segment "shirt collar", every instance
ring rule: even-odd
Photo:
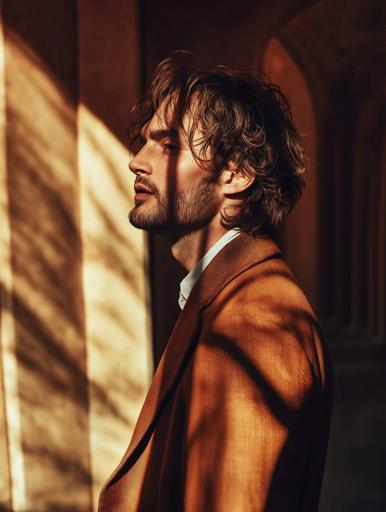
[[[226,232],[209,250],[186,277],[180,282],[180,290],[178,302],[181,309],[183,309],[188,298],[195,284],[198,280],[204,270],[221,249],[240,234],[239,229],[233,229]]]

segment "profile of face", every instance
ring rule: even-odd
[[[183,129],[167,121],[160,108],[148,123],[141,130],[142,147],[129,163],[129,168],[136,176],[134,187],[135,191],[135,206],[129,214],[129,220],[133,226],[158,234],[179,237],[208,225],[221,208],[221,196],[219,186],[211,180],[211,173],[198,164],[191,150]],[[187,115],[184,124],[190,123]],[[197,134],[197,145],[199,145],[199,134]]]

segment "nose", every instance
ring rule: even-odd
[[[129,168],[135,175],[144,174],[151,174],[152,171],[150,162],[145,150],[145,145],[129,162]]]

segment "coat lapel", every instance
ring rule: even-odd
[[[159,416],[173,391],[177,385],[181,376],[189,361],[199,332],[199,312],[208,305],[221,290],[234,278],[252,266],[271,258],[278,257],[280,253],[275,243],[267,238],[253,238],[244,234],[240,234],[220,251],[204,271],[194,287],[183,310],[178,319],[157,369],[140,414],[129,446],[119,465],[106,484],[105,487],[113,484],[136,462],[146,446],[153,432]]]

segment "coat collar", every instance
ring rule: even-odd
[[[192,291],[197,298],[198,304],[200,310],[209,305],[218,293],[230,282],[236,277],[252,266],[271,258],[272,256],[281,254],[278,247],[271,239],[262,236],[254,238],[241,232],[240,236],[233,240],[222,249],[207,267]]]
[[[147,444],[153,432],[158,419],[166,403],[178,384],[179,380],[191,357],[199,332],[199,313],[212,302],[214,298],[230,281],[249,268],[266,260],[280,255],[278,248],[274,242],[268,238],[259,237],[253,238],[243,233],[230,242],[220,251],[206,268],[195,285],[184,308],[181,312],[158,367],[147,395],[139,417],[129,446],[118,467],[107,482],[106,486],[112,485],[137,461]]]

